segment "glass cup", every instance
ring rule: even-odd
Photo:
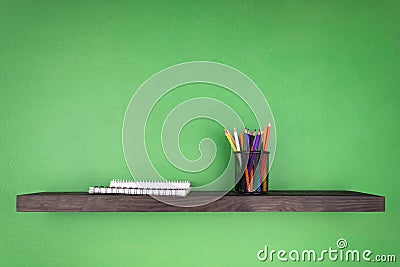
[[[234,152],[235,158],[235,192],[244,193],[264,193],[268,192],[269,184],[269,156],[270,152],[266,151],[241,151],[239,152]]]

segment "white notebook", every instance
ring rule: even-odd
[[[103,187],[99,186],[89,187],[89,194],[120,194],[143,195],[170,196],[187,196],[191,190],[190,183],[189,181],[144,181],[122,180],[116,180],[112,179],[108,187]]]

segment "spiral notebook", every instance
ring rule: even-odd
[[[190,183],[189,181],[144,181],[122,180],[116,180],[112,179],[108,187],[99,186],[89,187],[89,194],[118,194],[141,195],[171,196],[179,196],[183,197],[188,195],[191,190]]]

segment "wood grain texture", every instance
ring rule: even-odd
[[[269,193],[260,195],[250,195],[230,193],[226,195],[214,202],[206,205],[195,207],[177,207],[165,204],[149,196],[129,195],[110,195],[92,194],[76,192],[49,192],[18,195],[16,201],[16,208],[17,212],[385,212],[385,198],[380,196],[350,191],[270,191]],[[188,197],[197,200],[204,198],[211,194],[215,194],[215,192],[191,192]]]

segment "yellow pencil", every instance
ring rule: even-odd
[[[230,130],[226,130],[226,132],[228,135],[230,139],[233,143],[234,145],[235,143],[234,139],[232,135],[229,131]],[[236,146],[235,147],[236,149]]]
[[[225,135],[229,142],[231,146],[233,151],[236,152],[236,148],[232,140],[231,139],[231,138],[228,131],[225,129],[224,128]]]

